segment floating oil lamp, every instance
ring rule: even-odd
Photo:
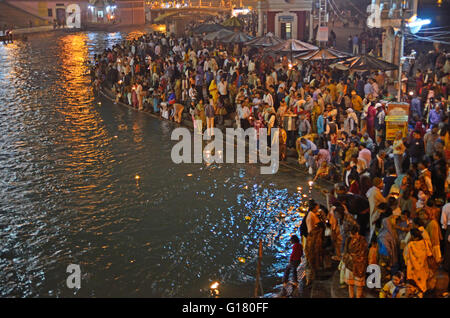
[[[217,282],[213,282],[210,286],[210,290],[212,298],[213,297],[218,297],[220,293],[218,287],[219,289],[219,282],[215,281]]]
[[[309,196],[311,200],[311,198],[312,188],[314,183],[311,179],[309,182],[308,180],[309,190]]]

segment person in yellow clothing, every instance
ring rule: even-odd
[[[215,80],[212,80],[209,86],[209,92],[212,97],[214,104],[217,104],[218,96],[218,91],[217,87],[216,82]]]
[[[351,100],[353,109],[357,112],[361,112],[363,108],[363,103],[362,98],[358,95],[357,95],[356,91],[353,90],[351,93],[352,97]]]
[[[407,270],[407,279],[411,279],[415,281],[418,287],[422,292],[426,292],[428,288],[427,282],[433,275],[433,274],[428,265],[428,257],[433,255],[431,250],[429,246],[425,241],[422,236],[422,235],[418,229],[412,229],[410,233],[412,238],[404,250],[403,255],[405,262]]]
[[[326,87],[330,90],[330,94],[332,98],[333,103],[335,100],[336,102],[337,96],[337,91],[336,84],[335,84],[333,79],[330,79],[330,84]]]
[[[434,258],[436,263],[441,263],[442,257],[440,246],[440,241],[443,239],[438,222],[430,214],[424,211],[419,214],[422,219],[426,225],[425,229],[429,234],[432,252]]]

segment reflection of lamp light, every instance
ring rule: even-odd
[[[211,286],[211,289],[217,289],[219,285],[219,283],[218,282],[214,282]]]
[[[311,194],[312,190],[312,187],[314,183],[311,179],[309,182],[308,180],[309,190],[309,198],[312,199],[311,195],[312,193]]]
[[[215,297],[219,297],[218,296],[220,293],[218,287],[219,289],[219,282],[213,282],[210,287],[211,295],[211,296]]]

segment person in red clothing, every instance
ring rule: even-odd
[[[290,240],[293,245],[292,250],[292,252],[290,256],[289,263],[286,267],[283,279],[283,284],[287,284],[291,270],[293,271],[293,272],[294,280],[293,278],[294,283],[298,284],[297,275],[297,267],[299,266],[301,261],[301,257],[303,256],[303,248],[301,244],[300,243],[299,239],[296,235],[292,235]]]

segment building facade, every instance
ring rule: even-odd
[[[97,3],[101,1],[75,0],[51,0],[47,1],[33,0],[9,0],[5,1],[10,5],[27,12],[37,17],[47,20],[50,25],[55,21],[66,26],[68,16],[73,9],[79,10],[81,25],[94,22],[95,23],[108,22],[113,19],[116,25],[138,25],[145,24],[144,0],[115,0],[115,12],[111,13],[106,10],[106,6],[102,7]]]
[[[270,32],[279,37],[285,39],[309,40],[312,36],[312,8],[313,4],[312,0],[262,0],[257,3],[258,17],[258,36],[260,36]]]

